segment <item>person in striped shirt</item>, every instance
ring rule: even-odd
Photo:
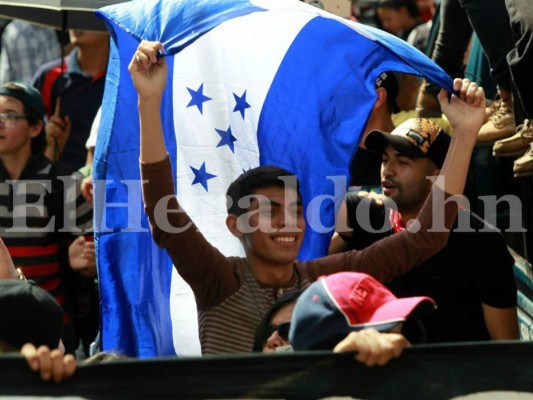
[[[72,323],[71,295],[68,280],[75,273],[69,266],[68,246],[73,243],[72,261],[75,267],[85,274],[95,273],[93,244],[80,239],[74,240],[76,236],[81,235],[92,226],[92,207],[83,202],[83,198],[75,194],[79,181],[67,168],[46,158],[43,152],[46,142],[44,130],[44,107],[40,93],[33,87],[23,82],[15,81],[0,85],[0,236],[4,241],[16,266],[20,268],[26,277],[53,295],[64,310],[64,324],[63,341],[68,352],[72,352],[76,348]]]

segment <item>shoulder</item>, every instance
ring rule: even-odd
[[[63,163],[58,161],[59,162],[50,162],[52,165],[51,174],[53,178],[58,177],[64,176],[68,176],[73,174],[77,171],[75,171],[70,167]]]
[[[513,262],[506,241],[500,230],[483,219],[474,213],[466,211],[460,211],[454,229],[451,233],[449,242],[449,246],[460,247],[469,252],[476,252],[476,257],[484,258],[496,262],[509,263]],[[461,222],[468,221],[470,225],[467,230],[461,230]],[[463,221],[459,220],[463,215]]]
[[[62,60],[63,59],[59,58],[58,59],[51,61],[48,62],[40,66],[36,72],[34,76],[34,82],[44,78],[45,77],[50,74],[55,73],[59,76],[59,72],[61,71]]]
[[[475,213],[470,211],[463,210],[459,210],[457,218],[454,227],[454,232],[461,233],[471,233],[482,236],[491,235],[501,236],[501,230],[495,226],[491,224]],[[467,226],[463,224],[469,224]]]

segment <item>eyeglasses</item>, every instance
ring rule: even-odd
[[[3,128],[9,128],[14,127],[19,119],[27,119],[27,117],[22,115],[11,113],[0,113],[0,127]]]
[[[266,337],[270,337],[273,333],[277,331],[280,338],[287,342],[288,342],[288,338],[290,327],[290,322],[286,322],[278,325],[270,324],[268,326],[268,336]]]

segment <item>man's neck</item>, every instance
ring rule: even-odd
[[[18,153],[8,154],[4,154],[0,155],[1,161],[9,176],[13,180],[19,179],[31,155],[31,148],[26,151],[22,151]]]
[[[362,139],[360,143],[360,147],[365,148],[364,143],[366,137],[370,131],[379,130],[385,132],[392,132],[395,127],[392,121],[391,117],[389,113],[383,110],[375,110],[371,115],[365,131],[363,135]]]
[[[403,211],[399,210],[399,215],[403,225],[406,226],[409,221],[414,219],[418,216],[418,212],[412,211]]]
[[[94,78],[103,72],[107,66],[109,54],[109,45],[106,41],[101,44],[102,45],[86,47],[78,47],[77,52],[77,59],[81,69],[84,73]]]
[[[293,263],[286,265],[277,265],[267,264],[258,260],[251,261],[247,256],[247,261],[253,275],[258,282],[264,285],[278,287],[288,286],[292,281],[294,273]]]

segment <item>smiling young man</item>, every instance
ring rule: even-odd
[[[422,319],[428,342],[439,342],[518,339],[518,329],[516,302],[516,288],[513,272],[514,261],[501,234],[496,229],[468,210],[461,209],[446,246],[438,253],[403,275],[395,278],[387,285],[399,297],[426,295],[436,300],[438,309]],[[364,199],[351,193],[345,198],[349,223],[354,231],[350,237],[345,234],[335,236],[337,250],[362,249],[380,239],[403,231],[410,220],[417,217],[431,189],[431,181],[427,178],[439,175],[450,143],[450,137],[434,122],[424,119],[409,119],[390,133],[375,131],[370,133],[366,140],[366,147],[382,155],[381,173],[383,194],[386,199],[393,201],[397,209],[370,206],[370,220],[375,221],[374,231],[366,230],[357,218],[357,209]],[[347,240],[339,247],[342,236]]]
[[[141,134],[140,158],[145,206],[155,242],[167,251],[178,271],[194,292],[199,313],[200,337],[203,354],[251,351],[256,328],[277,297],[284,293],[305,287],[320,276],[346,270],[369,272],[382,281],[386,281],[428,258],[445,245],[448,235],[448,231],[426,232],[432,224],[431,216],[433,207],[442,207],[449,228],[456,216],[456,204],[434,204],[427,200],[418,218],[421,228],[417,233],[405,232],[386,239],[362,251],[347,252],[305,262],[296,261],[305,230],[297,185],[286,189],[284,181],[297,179],[290,172],[273,167],[259,167],[246,172],[230,185],[227,193],[232,200],[228,208],[227,225],[232,234],[239,238],[243,246],[246,257],[225,257],[205,239],[179,205],[175,197],[174,183],[163,135],[160,110],[162,97],[167,78],[167,67],[164,57],[158,58],[159,52],[164,50],[160,42],[142,41],[130,62],[129,70],[138,95]],[[443,186],[435,189],[452,194],[462,193],[472,150],[480,127],[484,119],[485,96],[482,88],[466,80],[455,79],[454,86],[460,96],[453,95],[449,102],[445,90],[440,95],[441,102],[456,133],[442,173],[450,176]],[[165,231],[163,223],[179,229],[179,233]],[[159,203],[163,199],[170,199],[164,208]]]

